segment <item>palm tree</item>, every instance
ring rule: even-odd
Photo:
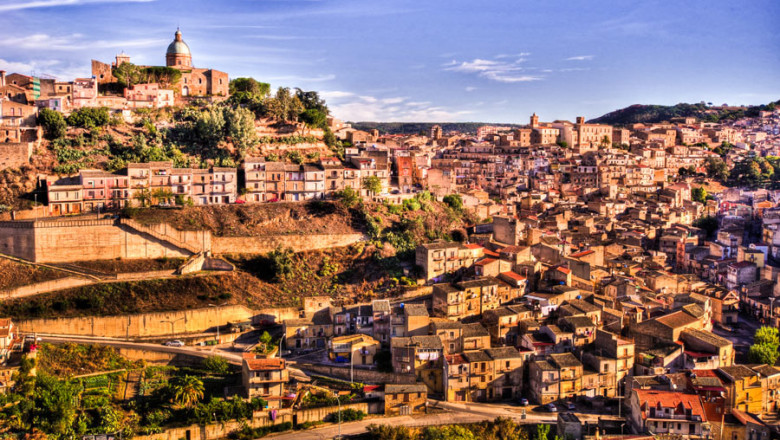
[[[202,381],[194,376],[187,375],[172,378],[169,382],[168,386],[173,404],[183,407],[192,407],[204,397],[204,386]]]

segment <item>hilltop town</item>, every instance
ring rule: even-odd
[[[552,425],[560,438],[768,440],[780,436],[780,300],[780,110],[775,103],[749,108],[697,104],[696,115],[616,125],[577,119],[544,121],[538,115],[512,126],[483,125],[473,132],[445,131],[439,123],[412,135],[360,130],[334,116],[317,92],[279,88],[209,68],[197,68],[179,29],[165,52],[165,66],[135,66],[124,52],[111,63],[92,60],[92,77],[62,81],[0,71],[0,404],[0,436],[38,432],[58,439],[70,435],[199,440],[260,437],[275,432],[310,429],[330,437],[343,427],[357,434],[417,426],[480,422]]]

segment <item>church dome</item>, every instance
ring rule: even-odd
[[[181,32],[177,28],[174,41],[170,43],[167,49],[166,54],[176,54],[191,55],[190,49],[187,44],[183,41]]]

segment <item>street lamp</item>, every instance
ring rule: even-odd
[[[162,323],[169,323],[171,326],[171,335],[172,339],[175,335],[174,328],[175,323],[181,320],[184,320],[185,318],[186,317],[182,317],[172,320],[161,320]]]
[[[341,431],[341,421],[342,423],[341,410],[340,399],[338,393],[338,392],[334,393],[334,394],[337,400],[338,410],[338,434],[337,438],[339,439],[343,439]]]
[[[217,309],[218,315],[217,332],[217,336],[216,340],[218,345],[220,342],[220,337],[221,315],[221,307],[227,305],[228,303],[226,302],[218,305],[212,304],[208,304],[209,307],[216,307]]]

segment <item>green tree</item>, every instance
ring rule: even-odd
[[[705,166],[707,173],[709,177],[714,178],[720,181],[726,181],[729,177],[730,174],[728,166],[721,158],[711,157],[707,159]]]
[[[257,348],[258,353],[267,353],[271,347],[272,342],[272,338],[269,332],[264,331],[259,338]]]
[[[251,96],[260,98],[261,99],[265,98],[270,92],[270,84],[258,81],[250,77],[239,77],[231,80],[229,84],[229,89],[231,96],[239,92],[243,92],[251,94]]]
[[[298,116],[303,112],[304,108],[303,104],[298,97],[292,94],[289,88],[279,87],[274,97],[267,99],[265,104],[268,115],[280,121],[289,122],[297,122]]]
[[[56,437],[66,437],[73,434],[73,425],[76,418],[76,404],[80,395],[80,386],[76,383],[60,381],[53,377],[39,373],[36,379],[32,412],[30,413],[32,425],[44,433],[52,434]]]
[[[194,376],[186,375],[173,377],[168,384],[168,388],[171,398],[172,403],[178,406],[182,407],[191,408],[204,398],[204,386],[202,381]]]
[[[308,109],[301,113],[299,117],[300,121],[304,123],[307,127],[312,128],[318,128],[323,129],[327,127],[327,115],[321,111],[316,109]]]
[[[141,68],[129,62],[126,62],[113,69],[113,75],[120,83],[126,87],[129,87],[140,82],[141,78]]]
[[[450,426],[434,427],[428,427],[424,429],[421,438],[423,440],[475,440],[476,438],[472,432],[464,426],[458,425],[448,425]]]
[[[284,248],[280,245],[269,254],[269,258],[271,261],[271,266],[276,278],[280,279],[292,272],[293,266],[293,260],[292,260],[294,253],[291,248]]]
[[[385,424],[381,425],[372,424],[367,427],[369,438],[376,440],[414,440],[417,438],[409,427],[402,425],[389,425]]]
[[[146,207],[151,204],[152,196],[150,190],[145,188],[139,188],[134,191],[133,198],[138,201],[141,207]]]
[[[777,349],[780,345],[780,331],[776,328],[767,326],[763,326],[756,330],[754,337],[754,344],[763,344],[768,345]]]
[[[340,191],[335,194],[335,198],[341,202],[346,208],[350,208],[356,205],[361,201],[359,193],[349,186]]]
[[[363,179],[362,185],[363,189],[367,190],[370,194],[375,195],[381,193],[382,189],[382,183],[379,177],[375,176],[368,176]]]
[[[243,156],[249,148],[253,146],[257,139],[255,127],[255,119],[254,115],[250,110],[243,108],[239,108],[235,109],[225,108],[224,112],[225,114],[224,118],[226,127],[226,133],[236,148]]]
[[[548,436],[550,431],[550,425],[544,424],[537,424],[536,427],[536,434],[534,438],[534,440],[548,440]]]
[[[697,201],[703,204],[705,204],[708,196],[706,189],[702,186],[703,187],[697,187],[692,189],[691,192],[691,197],[693,201]]]
[[[324,100],[319,96],[318,92],[314,91],[304,91],[297,87],[295,95],[299,100],[305,109],[310,110],[315,110],[322,114],[326,116],[330,113]]]
[[[719,226],[717,218],[712,216],[706,216],[708,217],[703,217],[695,221],[693,225],[703,230],[707,233],[707,237],[712,237]]]
[[[458,194],[451,194],[443,197],[443,202],[449,206],[453,209],[460,212],[463,208],[463,202],[462,197]]]
[[[202,367],[206,370],[218,374],[223,375],[228,373],[230,369],[229,365],[226,359],[220,356],[215,355],[205,358],[202,362]]]
[[[767,344],[755,344],[750,347],[748,353],[748,360],[750,363],[765,364],[774,366],[780,354],[777,349]]]
[[[171,199],[173,199],[173,193],[169,189],[163,188],[158,188],[153,191],[151,195],[152,200],[159,204],[164,203],[170,203]]]
[[[38,114],[38,123],[43,129],[45,138],[51,140],[62,138],[66,133],[67,125],[63,116],[60,112],[46,108],[42,108]]]
[[[152,66],[141,69],[138,81],[141,83],[159,83],[164,89],[178,83],[181,79],[181,70],[172,67],[162,66]]]
[[[194,130],[195,138],[202,144],[207,147],[215,147],[224,137],[226,123],[223,111],[217,107],[212,107],[198,114],[194,124]]]
[[[85,128],[89,129],[106,126],[109,122],[109,116],[108,109],[104,107],[99,108],[93,107],[85,107],[71,113],[67,119],[67,124],[71,126]]]

